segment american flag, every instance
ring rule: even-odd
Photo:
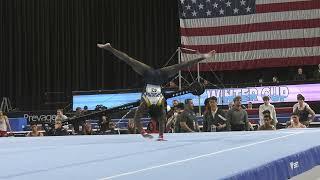
[[[320,0],[179,0],[179,10],[181,37],[181,46],[190,49],[198,50],[201,54],[212,50],[216,50],[217,54],[200,65],[201,70],[223,70],[250,69],[266,67],[276,67],[306,65],[311,65],[320,63]],[[195,58],[197,55],[190,51],[183,51],[182,56],[182,61],[186,61]]]

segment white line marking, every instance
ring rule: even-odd
[[[138,170],[132,171],[111,176],[107,177],[100,178],[97,180],[105,180],[112,179],[137,173],[146,171],[163,167],[174,165],[185,162],[193,160],[210,156],[226,152],[238,149],[244,148],[271,141],[284,138],[295,135],[304,133],[302,132],[296,132],[298,133],[293,133],[291,134],[278,137],[270,139],[252,143],[245,145],[240,146],[232,148],[230,148],[214,152],[197,156],[181,160],[171,162],[164,164],[149,167]]]

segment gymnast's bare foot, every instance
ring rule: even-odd
[[[109,43],[105,43],[107,44],[97,44],[97,47],[104,49],[108,49],[111,48],[111,44]]]
[[[213,50],[207,53],[202,55],[204,58],[209,58],[213,56],[216,52],[217,51]]]

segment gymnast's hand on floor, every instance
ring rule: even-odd
[[[111,44],[109,43],[105,43],[107,44],[97,44],[97,47],[104,49],[106,49],[111,48]]]

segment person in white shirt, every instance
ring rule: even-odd
[[[11,129],[8,117],[6,115],[5,116],[1,110],[0,113],[0,137],[4,137],[8,136],[8,131],[11,132]]]
[[[61,109],[59,109],[57,110],[56,119],[58,119],[65,120],[69,118],[67,116],[63,114],[63,110]]]
[[[259,108],[259,113],[260,125],[263,125],[264,123],[264,117],[263,112],[267,110],[270,112],[270,115],[275,124],[273,125],[276,125],[278,123],[276,115],[276,112],[274,106],[269,102],[270,98],[268,96],[264,96],[263,98],[264,104],[260,105]]]

